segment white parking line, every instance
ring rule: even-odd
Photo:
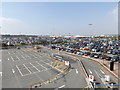
[[[7,53],[10,55],[10,52]]]
[[[64,85],[63,85],[57,88],[62,88],[66,86]]]
[[[28,57],[30,59],[32,58],[28,55],[25,56]]]
[[[22,54],[21,56],[22,58],[26,60],[26,59]]]
[[[105,74],[104,71],[100,70],[103,74]]]
[[[38,64],[44,68],[45,68],[46,71],[48,69],[42,65],[37,61],[36,61]]]
[[[52,75],[48,70],[47,72],[48,68],[47,68],[42,65],[37,61],[36,61],[38,64],[44,68],[45,68],[44,72],[45,71],[51,76]]]
[[[42,60],[39,60],[46,64],[48,65],[48,63]]]
[[[11,55],[11,59],[14,61],[13,57]]]
[[[15,57],[19,60],[21,59],[17,56]]]
[[[34,74],[45,71],[52,69],[53,68],[50,68],[46,70],[42,70],[38,72],[34,72],[30,74]],[[26,75],[22,75],[24,76],[31,75],[29,74],[24,74]]]
[[[0,58],[0,63],[2,61]]]
[[[92,75],[92,72],[89,68],[89,71]]]
[[[9,62],[9,57],[8,60]]]
[[[21,75],[22,77],[23,75],[17,65],[16,66],[16,67]]]
[[[24,66],[29,72],[31,75],[31,72],[27,67],[25,64],[23,64]]]
[[[29,54],[35,58],[36,58],[38,57],[32,54]]]
[[[99,79],[100,77],[97,71],[95,70],[94,70],[96,74],[98,77]]]
[[[30,63],[36,70],[38,70],[39,73],[40,71],[40,70],[32,64]]]
[[[51,61],[49,59],[45,59],[49,62]]]
[[[15,73],[15,71],[16,70],[12,69],[12,72]]]
[[[78,70],[76,68],[76,74],[78,74]]]
[[[2,76],[2,72],[0,72],[1,78]]]

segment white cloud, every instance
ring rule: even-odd
[[[112,11],[112,15],[115,21],[118,21],[118,4]]]
[[[25,23],[22,21],[18,19],[12,18],[0,17],[0,23],[1,29],[1,33],[6,33],[13,34],[17,34],[25,30],[24,25],[25,27]]]
[[[0,17],[0,22],[1,24],[8,23],[21,23],[23,22],[17,19],[13,18]]]

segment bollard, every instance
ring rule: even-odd
[[[114,69],[114,61],[110,62],[110,70],[113,71]]]

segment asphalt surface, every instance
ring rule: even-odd
[[[52,59],[51,59],[46,56],[41,55],[31,51],[28,51],[24,49],[5,49],[7,50],[2,50],[2,73],[3,71],[2,80],[2,88],[29,88],[30,86],[31,85],[38,82],[46,80],[54,76],[55,75],[59,74],[59,72],[49,66],[48,63],[52,61]]]
[[[56,75],[60,74],[60,72],[59,72],[48,65],[53,59],[47,56],[49,55],[51,56],[56,55],[61,56],[63,60],[68,61],[69,61],[73,69],[71,69],[69,73],[66,75],[61,74],[61,78],[51,83],[45,85],[41,88],[84,88],[88,87],[87,83],[84,76],[85,76],[81,67],[79,63],[71,58],[72,55],[68,55],[62,52],[57,52],[53,50],[52,51],[47,49],[41,49],[41,52],[39,53],[34,52],[26,50],[27,49],[21,48],[23,49],[10,49],[2,50],[2,66],[1,71],[3,72],[1,78],[2,76],[2,88],[29,88],[32,84],[46,80]],[[106,87],[105,84],[106,84],[105,79],[105,75],[109,75],[110,77],[110,82],[107,83],[113,82],[116,84],[118,84],[116,80],[112,75],[102,67],[95,62],[89,59],[82,58],[78,58],[83,64],[86,70],[88,75],[93,75],[95,79],[94,80],[95,85],[100,88],[104,88]]]
[[[92,82],[96,84],[93,84],[96,86],[94,87],[102,88],[106,88],[112,85],[110,84],[113,83],[114,83],[114,87],[113,85],[114,88],[118,88],[118,79],[117,79],[112,75],[111,75],[109,71],[106,70],[101,66],[97,63],[89,59],[84,58],[80,57],[82,58],[78,58],[83,64],[85,68],[88,75],[89,77],[89,75],[93,75],[94,77],[94,82]],[[71,57],[72,55],[63,54],[62,52],[58,52],[58,53],[55,51],[54,50],[50,51],[48,50],[47,52],[47,49],[44,49],[43,52],[49,54],[51,54],[52,56],[53,53],[57,55],[57,54],[62,57],[63,57],[65,61],[67,57]],[[110,79],[110,81],[106,82],[105,79],[105,75],[109,75]]]
[[[87,84],[85,80],[85,77],[84,77],[82,69],[81,69],[79,64],[77,62],[67,58],[65,60],[70,62],[71,63],[71,67],[74,69],[70,69],[72,70],[66,75],[62,77],[64,78],[59,79],[59,80],[45,86],[45,87],[52,88],[62,88],[60,87],[65,88],[83,88],[87,87]]]
[[[88,86],[84,76],[83,71],[81,67],[77,62],[78,61],[75,61],[72,59],[68,57],[64,57],[62,58],[66,61],[69,61],[70,63],[72,68],[68,74],[64,76],[61,76],[62,78],[58,80],[53,82],[53,83],[48,84],[44,87],[42,88],[84,88]],[[54,53],[54,51],[51,51],[46,49],[41,49],[41,52],[46,55],[51,55],[49,56],[55,57],[53,56],[58,54]]]
[[[2,80],[2,88],[29,88],[32,84],[43,81],[60,74],[62,76],[60,76],[61,78],[49,84],[49,83],[43,86],[40,87],[45,88],[83,88],[87,87],[87,84],[84,77],[82,69],[81,69],[79,64],[75,61],[69,58],[64,58],[68,61],[69,60],[73,68],[67,75],[64,75],[59,72],[48,65],[48,63],[49,63],[54,60],[55,59],[53,59],[49,57],[44,53],[39,53],[31,51],[29,51],[23,48],[19,49],[10,49],[2,50],[2,73],[3,71]]]
[[[0,49],[0,90],[2,89],[2,51]]]

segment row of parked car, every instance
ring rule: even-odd
[[[60,44],[58,45],[61,46],[71,48],[76,48],[77,49],[90,51],[95,52],[102,52],[110,54],[116,55],[120,54],[120,45],[119,41],[115,41],[105,40],[86,40],[84,41],[83,41],[75,43]]]
[[[54,45],[50,47],[53,49],[55,49],[65,51],[70,53],[74,53],[75,54],[88,56],[94,58],[104,59],[110,61],[119,61],[120,57],[119,58],[119,54],[111,55],[106,54],[105,52],[99,52],[95,51],[95,52],[89,50],[81,49],[75,49],[67,47],[63,47],[61,44],[61,46],[59,45]],[[108,50],[109,50],[109,49],[108,48]],[[108,53],[108,52],[107,51],[107,53]]]

